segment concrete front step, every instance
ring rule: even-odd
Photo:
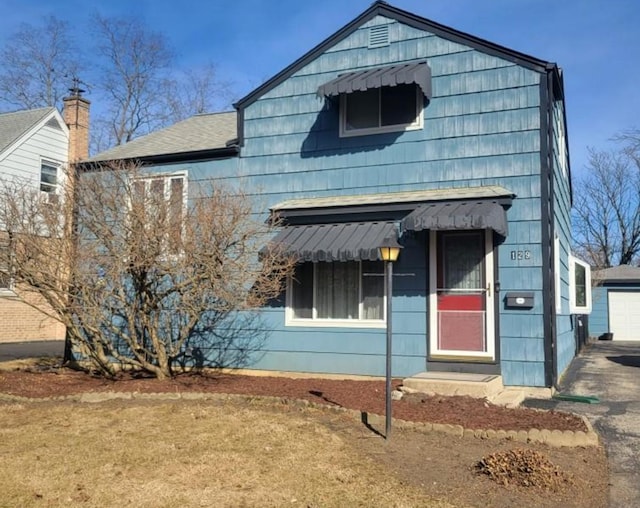
[[[424,393],[433,393],[443,395],[465,395],[477,398],[483,398],[492,399],[505,389],[504,388],[501,375],[491,375],[464,373],[432,372],[423,372],[410,377],[403,380],[403,386],[412,390]]]

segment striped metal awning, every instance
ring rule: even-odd
[[[340,223],[297,225],[287,226],[283,228],[269,244],[268,249],[277,249],[284,254],[296,256],[299,262],[340,262],[364,260],[374,261],[379,259],[379,248],[384,240],[391,237],[397,240],[397,229],[394,222],[355,222],[353,223]]]
[[[508,228],[506,212],[502,205],[494,201],[488,200],[475,200],[473,201],[446,201],[426,203],[419,206],[402,220],[402,231],[444,230],[491,229],[505,238],[508,233]]]
[[[415,84],[419,86],[426,97],[430,99],[432,95],[431,78],[431,70],[426,61],[372,68],[343,74],[319,87],[316,94],[320,97],[327,97],[389,86],[394,86],[404,84]]]

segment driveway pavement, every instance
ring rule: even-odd
[[[553,408],[585,415],[600,435],[605,445],[610,467],[610,506],[616,508],[640,507],[640,343],[597,341],[586,346],[584,350],[572,363],[562,380],[560,387],[560,394],[597,396],[601,401],[597,404],[589,404],[554,400],[548,401],[528,400],[523,404],[530,407]]]
[[[25,358],[40,357],[62,357],[64,353],[64,340],[53,340],[51,341],[40,341],[22,342],[0,343],[0,361],[6,361]]]

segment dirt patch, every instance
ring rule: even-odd
[[[241,394],[299,399],[383,415],[385,410],[385,381],[336,380],[313,378],[260,377],[237,375],[192,374],[181,375],[173,379],[163,380],[122,374],[119,380],[111,381],[68,369],[58,369],[46,365],[10,371],[0,371],[0,393],[40,398],[69,395],[87,392],[104,392],[108,391],[148,393],[196,392]],[[411,394],[398,401],[394,401],[392,407],[394,418],[410,421],[455,424],[471,429],[520,430],[540,429],[586,431],[586,426],[581,418],[567,413],[521,408],[512,409],[493,405],[485,400],[462,396],[448,397]],[[401,380],[394,380],[394,387],[400,386]]]

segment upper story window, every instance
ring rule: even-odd
[[[375,261],[349,262],[334,262],[304,263],[297,265],[294,276],[289,279],[287,295],[287,325],[318,326],[384,326],[385,298],[384,266],[382,262]]]
[[[394,86],[388,86],[340,95],[340,135],[344,137],[351,136],[419,129],[423,127],[423,95],[416,84],[402,84]]]
[[[41,161],[40,186],[40,190],[43,192],[54,194],[57,192],[58,186],[58,165],[52,162],[46,161]]]
[[[340,104],[340,121],[339,132],[341,137],[354,136],[419,129],[423,127],[423,110],[432,98],[431,70],[426,60],[423,60],[342,73],[333,79],[320,85],[315,93],[320,97],[330,98],[339,96]]]

